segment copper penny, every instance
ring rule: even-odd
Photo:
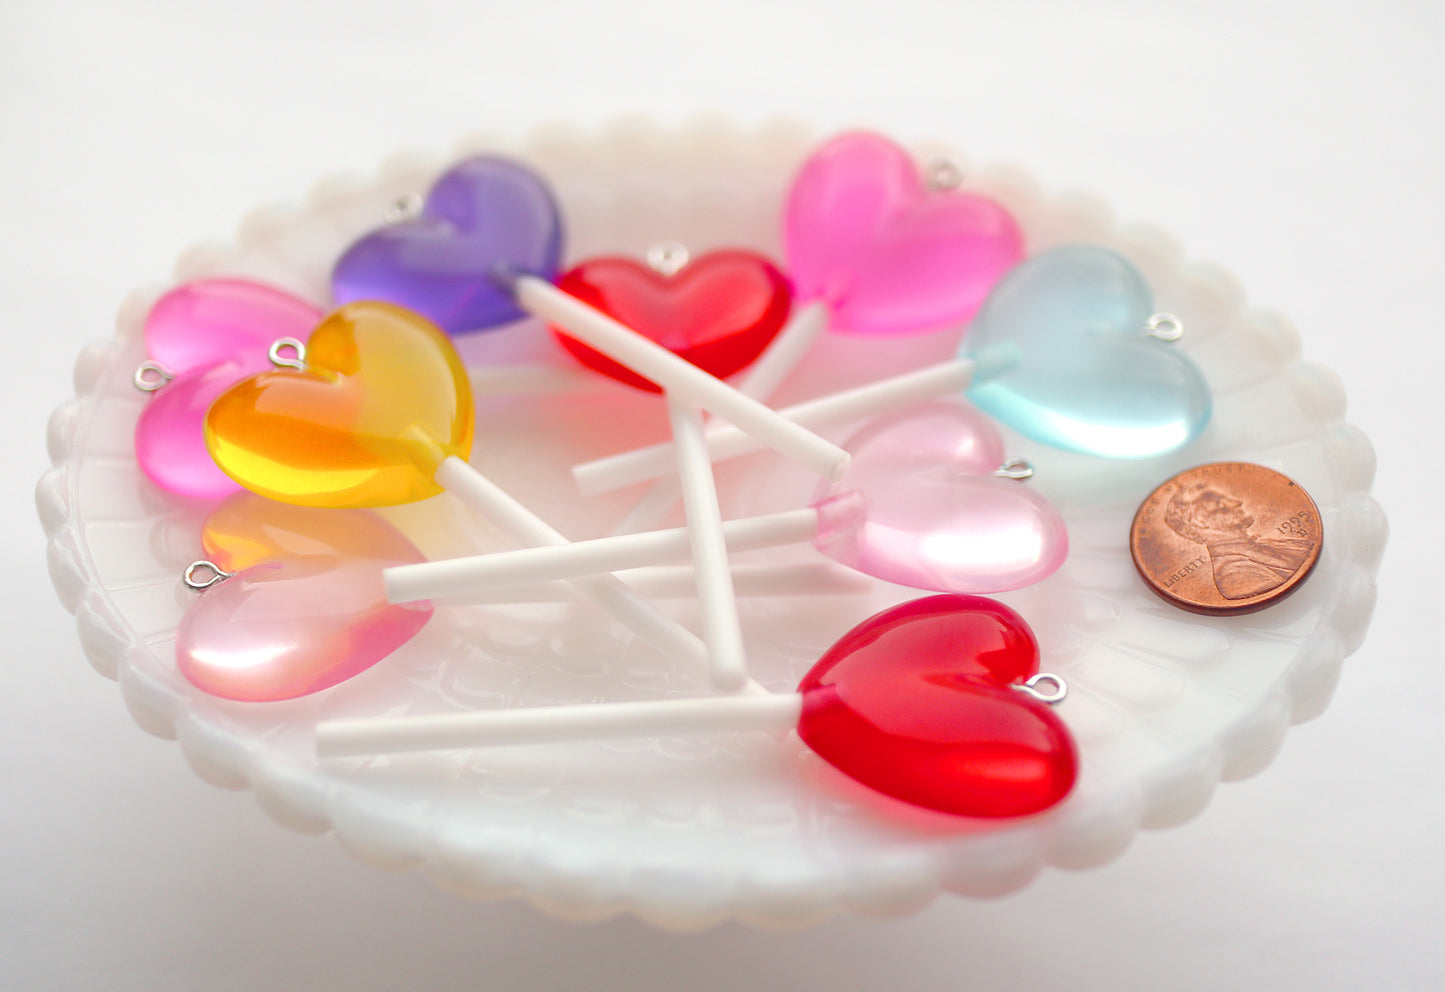
[[[1198,613],[1222,616],[1249,613],[1269,606],[1290,594],[1305,580],[1319,559],[1323,534],[1318,509],[1306,491],[1287,476],[1263,466],[1237,462],[1205,464],[1180,473],[1159,486],[1139,507],[1131,526],[1130,545],[1134,564],[1147,585],[1170,604]]]

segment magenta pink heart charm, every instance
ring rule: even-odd
[[[204,415],[215,398],[239,381],[271,368],[268,352],[272,343],[283,336],[305,340],[323,315],[317,307],[276,288],[242,279],[206,279],[183,284],[163,295],[151,309],[143,334],[149,360],[162,367],[170,378],[141,413],[135,431],[136,455],[142,471],[159,487],[177,495],[204,500],[219,499],[242,488],[217,468],[205,447],[203,432]]]
[[[423,556],[398,532],[370,510],[299,507],[244,493],[229,498],[212,513],[203,530],[203,545],[215,566],[233,574],[203,592],[183,619],[177,632],[176,651],[178,670],[196,687],[225,699],[258,702],[295,698],[332,687],[377,664],[414,636],[433,614],[429,602],[393,606],[386,600],[381,572],[387,566],[420,562]]]
[[[903,335],[939,329],[968,320],[1001,276],[1023,258],[1023,235],[1008,210],[986,197],[954,190],[928,188],[908,153],[885,137],[867,132],[848,132],[827,142],[807,159],[792,184],[785,210],[785,247],[798,299],[821,301],[830,308],[834,330],[860,334]]]
[[[1004,459],[1002,438],[989,420],[962,401],[944,401],[906,410],[873,422],[843,444],[854,457],[845,478],[821,489],[818,504],[820,527],[814,544],[827,556],[873,576],[913,588],[956,593],[994,593],[1020,588],[1040,581],[1060,568],[1068,554],[1067,529],[1056,508],[1025,483],[995,475]]]

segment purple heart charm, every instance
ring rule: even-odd
[[[485,156],[464,160],[443,174],[428,191],[423,208],[417,217],[374,230],[349,246],[332,270],[332,290],[337,305],[360,300],[379,300],[393,303],[422,314],[451,334],[488,329],[524,317],[498,273],[508,271],[553,280],[559,268],[562,245],[562,227],[559,211],[546,182],[526,165],[504,158]]]

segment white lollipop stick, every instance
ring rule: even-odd
[[[807,562],[793,565],[732,565],[730,569],[735,595],[739,597],[785,597],[843,595],[857,595],[870,591],[874,581],[862,573],[827,562]],[[697,595],[696,574],[689,565],[671,565],[622,570],[614,574],[640,595],[652,599],[694,599]],[[429,597],[435,604],[455,602],[476,605],[567,602],[576,598],[576,592],[564,581],[509,586],[457,595],[448,594]]]
[[[795,312],[758,358],[733,380],[735,388],[744,395],[761,400],[771,395],[796,366],[827,326],[829,312],[821,302],[813,301]],[[618,526],[613,533],[630,533],[652,528],[675,504],[680,490],[674,479],[665,476],[658,478]]]
[[[828,325],[829,311],[823,303],[815,300],[798,309],[754,362],[734,379],[736,389],[751,397],[761,399],[771,396],[799,363]]]
[[[395,603],[456,597],[517,584],[550,581],[686,560],[692,552],[691,535],[686,527],[568,543],[529,541],[533,548],[384,568],[382,572],[388,601]],[[732,553],[811,540],[819,526],[818,510],[808,508],[724,522],[721,529],[727,551]]]
[[[759,401],[743,395],[725,383],[590,306],[557,289],[551,283],[533,276],[514,276],[511,286],[517,302],[528,313],[565,328],[569,334],[646,378],[667,392],[709,411],[830,480],[836,480],[846,469],[849,459],[847,452],[795,423],[790,422]]]
[[[963,391],[973,380],[977,364],[970,360],[954,360],[784,408],[776,413],[792,422],[815,429],[877,415],[896,408]],[[662,476],[671,471],[674,457],[671,443],[663,443],[580,464],[572,468],[574,478],[584,495],[593,495]],[[758,451],[762,447],[751,437],[733,427],[721,426],[707,431],[707,448],[714,463]]]
[[[735,690],[742,687],[748,676],[741,628],[722,530],[721,512],[706,444],[701,413],[695,406],[670,394],[667,398],[690,546],[697,577],[697,590],[703,617],[704,639],[708,647],[712,682],[717,688]]]
[[[316,732],[317,753],[322,759],[354,755],[514,745],[594,739],[751,730],[785,733],[795,728],[801,714],[802,696],[797,693],[749,695],[468,712],[396,718],[334,720],[318,724]]]
[[[697,636],[666,616],[611,574],[596,574],[574,580],[573,585],[578,591],[658,649],[700,665],[707,665],[708,648]],[[566,538],[467,463],[453,455],[441,462],[435,474],[436,482],[519,542],[535,546],[566,546],[569,542]]]

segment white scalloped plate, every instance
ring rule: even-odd
[[[1344,394],[1334,372],[1300,360],[1298,335],[1284,318],[1246,306],[1242,289],[1220,268],[1187,261],[1161,230],[1116,222],[1103,202],[1083,195],[1044,196],[1018,169],[971,168],[954,154],[972,188],[998,197],[1022,222],[1031,251],[1072,240],[1105,243],[1133,258],[1154,286],[1158,306],[1183,318],[1186,348],[1212,381],[1217,411],[1206,433],[1184,452],[1129,464],[1061,453],[1009,436],[1010,452],[1036,463],[1036,485],[1065,511],[1074,551],[1057,576],[1005,598],[1035,626],[1050,670],[1066,677],[1072,692],[1059,709],[1082,749],[1082,780],[1069,800],[1043,816],[1007,823],[968,823],[864,799],[795,739],[756,734],[554,745],[317,765],[312,745],[315,722],[331,717],[705,694],[696,672],[677,670],[603,616],[581,605],[443,606],[418,638],[376,668],[321,695],[282,704],[234,704],[203,696],[175,673],[173,635],[190,596],[177,580],[197,552],[202,507],[179,506],[145,481],[133,460],[132,428],[146,398],[132,387],[144,316],[160,289],[134,293],[120,312],[118,335],[87,348],[76,361],[76,398],[56,411],[48,428],[53,467],[37,488],[53,580],[95,668],[118,682],[135,720],[150,733],[176,738],[198,774],[221,787],[249,787],[277,822],[302,831],[331,831],[364,862],[423,868],[443,886],[479,899],[518,895],[558,917],[595,920],[627,910],[661,926],[692,929],[731,917],[762,926],[792,926],[841,911],[883,915],[917,908],[942,891],[985,896],[1022,887],[1045,865],[1084,869],[1117,857],[1139,829],[1178,824],[1203,808],[1218,781],[1252,775],[1270,761],[1289,725],[1322,711],[1343,659],[1361,643],[1375,600],[1373,577],[1385,540],[1385,519],[1368,494],[1375,464],[1368,439],[1343,420]],[[421,189],[454,158],[486,149],[523,156],[553,180],[568,223],[570,258],[679,240],[696,250],[742,242],[779,256],[778,210],[789,178],[817,137],[789,124],[746,133],[717,121],[674,131],[633,123],[597,135],[548,128],[520,145],[471,139],[448,157],[400,156],[373,178],[326,180],[298,207],[265,207],[245,220],[234,243],[191,249],[177,263],[175,281],[228,273],[268,281],[324,303],[330,261],[403,193]],[[1160,481],[1186,466],[1218,460],[1252,460],[1286,472],[1312,493],[1324,517],[1325,549],[1315,573],[1293,598],[1258,614],[1222,620],[1170,609],[1142,586],[1130,563],[1126,533],[1136,505]],[[580,394],[481,398],[476,464],[574,538],[606,533],[638,491],[583,502],[575,495],[566,466],[665,435],[658,400],[602,383]],[[771,689],[788,690],[835,637],[874,611],[918,594],[882,584],[864,595],[743,601],[753,673]],[[896,342],[829,336],[777,399],[786,402],[951,355],[956,332]],[[724,512],[734,515],[803,505],[813,493],[808,477],[760,454],[720,473]],[[433,558],[503,546],[446,497],[386,512]],[[475,362],[563,361],[548,335],[527,324],[465,340],[462,351]],[[695,625],[687,603],[669,607]],[[806,548],[773,559],[807,560]]]

